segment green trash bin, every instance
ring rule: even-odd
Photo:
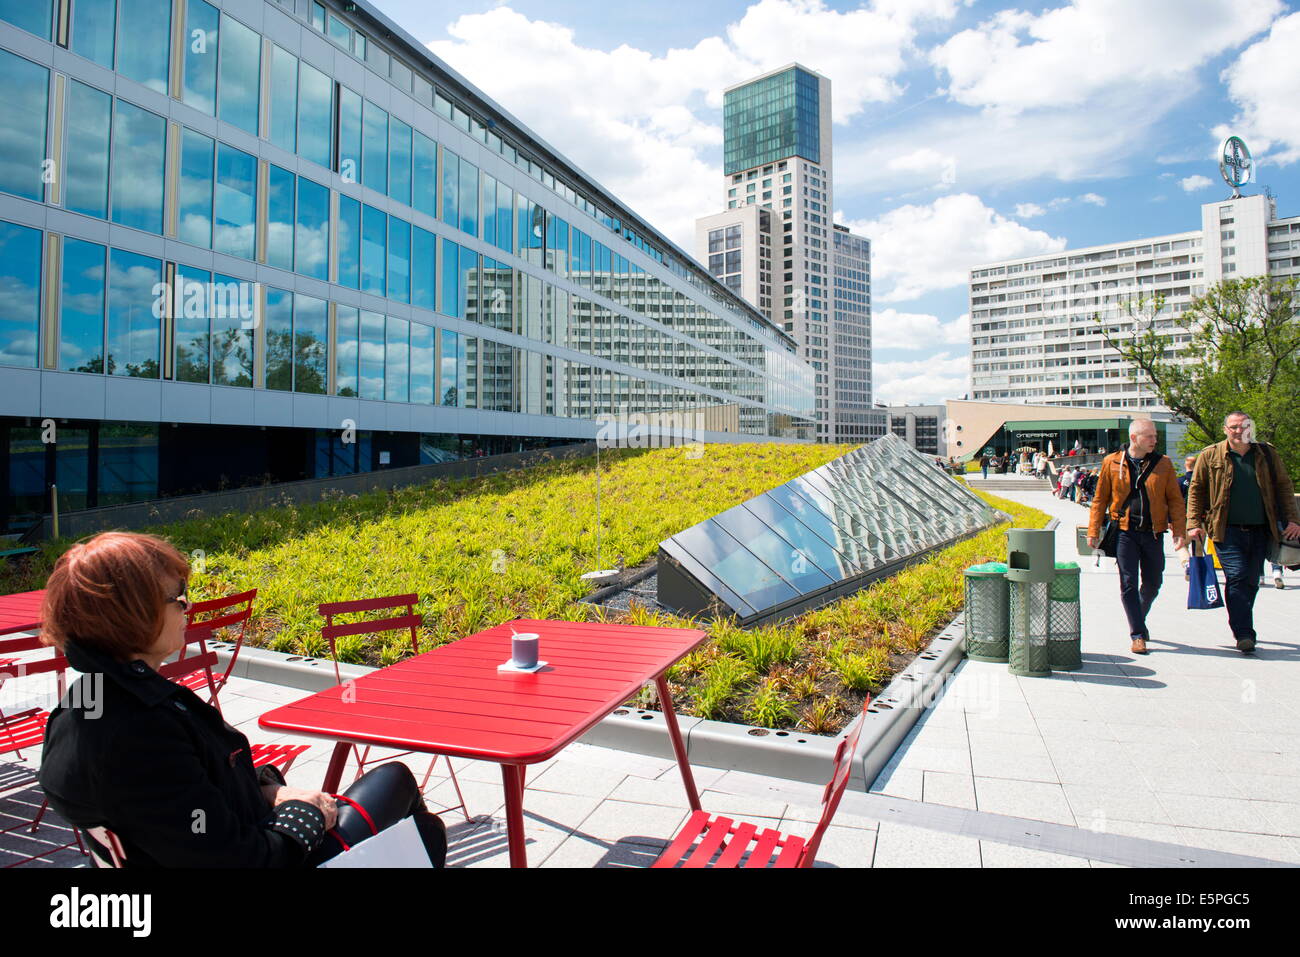
[[[969,567],[965,573],[965,653],[972,660],[1006,663],[1008,659],[1009,620],[1009,595],[1006,575],[1007,565],[998,561]]]
[[[1078,670],[1082,667],[1081,650],[1080,569],[1076,562],[1056,562],[1054,576],[1049,588],[1048,660],[1052,670],[1069,671]]]

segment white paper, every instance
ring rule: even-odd
[[[354,845],[348,850],[321,864],[320,868],[412,868],[433,869],[413,816],[408,816],[392,826]]]

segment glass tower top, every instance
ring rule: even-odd
[[[794,155],[800,156],[814,163],[820,163],[819,120],[819,84],[816,76],[797,66],[755,81],[727,92],[724,99],[724,162],[726,176]]]

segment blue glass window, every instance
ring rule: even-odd
[[[362,109],[362,97],[345,87],[340,87],[339,120],[339,161],[338,172],[345,183],[361,183]]]
[[[482,238],[487,242],[493,245],[497,245],[497,221],[496,217],[497,207],[496,195],[497,189],[497,179],[485,173],[480,178],[481,187],[480,206],[482,213]]]
[[[435,142],[416,130],[413,142],[413,205],[415,209],[432,217],[437,217],[437,147]]]
[[[568,262],[568,225],[566,221],[554,216],[549,216],[547,220],[547,267],[553,270],[562,276],[567,276]]]
[[[51,38],[52,15],[53,6],[51,0],[0,0],[0,19],[43,38],[47,40]]]
[[[272,164],[269,167],[267,209],[267,238],[266,261],[268,265],[292,272],[294,262],[295,206],[295,177],[293,173]]]
[[[459,407],[464,405],[464,378],[465,358],[464,345],[459,334],[445,330],[439,330],[440,344],[440,404],[444,406]]]
[[[358,359],[359,349],[358,310],[354,307],[336,305],[335,335],[336,345],[336,374],[335,387],[337,395],[347,397],[358,397]]]
[[[119,99],[116,105],[113,125],[112,220],[119,224],[159,234],[162,232],[166,126],[163,118]]]
[[[460,158],[453,152],[444,147],[443,153],[442,188],[442,220],[449,225],[458,228],[459,224],[459,186],[460,182],[459,169]]]
[[[414,403],[432,404],[434,400],[435,368],[434,357],[434,329],[421,323],[412,322],[410,328],[410,401]]]
[[[326,393],[328,362],[328,303],[324,300],[297,294],[294,298],[294,392],[322,395]]]
[[[385,317],[377,313],[362,311],[360,315],[359,387],[360,398],[383,400],[385,394],[384,381],[385,341]]]
[[[409,224],[395,217],[389,217],[387,293],[388,297],[403,302],[410,302],[411,258],[411,228]]]
[[[214,176],[214,141],[208,137],[187,128],[183,132],[181,153],[179,199],[178,236],[182,241],[206,248],[212,247],[212,219]]]
[[[330,13],[328,20],[328,37],[345,50],[351,50],[351,31],[346,22]]]
[[[296,140],[298,97],[298,58],[273,44],[271,62],[269,139],[275,145],[289,152],[295,152],[297,147]]]
[[[360,287],[361,203],[340,193],[339,198],[339,243],[338,284],[355,289]]]
[[[442,258],[441,311],[448,316],[463,318],[463,313],[460,308],[461,296],[459,285],[459,258],[460,246],[443,237],[442,242]]]
[[[188,0],[182,95],[183,102],[209,115],[215,115],[219,46],[220,13],[216,8],[202,0]]]
[[[0,310],[0,365],[34,368],[38,366],[38,343],[40,312],[42,255],[42,234],[40,230],[0,221],[0,300],[5,304]]]
[[[437,309],[435,297],[436,281],[436,235],[414,226],[413,231],[411,262],[411,301],[413,305],[432,311]]]
[[[69,238],[65,238],[63,250],[59,356],[59,368],[64,371],[102,373],[104,368],[105,246]]]
[[[113,66],[116,11],[116,0],[76,0],[72,7],[72,13],[70,45],[73,52],[111,70]]]
[[[257,33],[223,13],[221,19],[221,31],[219,49],[220,70],[219,91],[219,118],[236,126],[253,135],[258,135],[260,95],[261,40]]]
[[[173,294],[173,303],[175,338],[175,377],[178,382],[209,383],[210,353],[211,349],[208,304],[208,291],[212,276],[209,272],[178,264],[176,271],[177,288]]]
[[[469,303],[479,303],[478,290],[478,281],[480,273],[478,253],[466,247],[459,247],[457,280],[458,310],[457,315],[464,318],[477,319],[471,312]]]
[[[161,318],[166,300],[161,287],[162,261],[119,249],[111,249],[109,256],[108,311],[107,334],[108,356],[107,361],[109,374],[156,379],[160,377]]]
[[[252,388],[254,367],[253,344],[256,311],[255,298],[256,284],[252,281],[216,274],[209,291],[209,310],[212,332],[212,380],[214,384]]]
[[[409,402],[409,321],[395,317],[386,317],[386,328],[385,391],[384,398],[388,401]]]
[[[496,193],[496,246],[506,252],[514,252],[514,232],[512,228],[514,197],[514,191],[502,183],[498,182]]]
[[[332,161],[333,109],[333,83],[328,76],[302,61],[299,66],[298,116],[297,139],[299,155],[327,169],[331,168]]]
[[[0,129],[4,135],[4,144],[0,152],[0,190],[40,202],[44,198],[43,165],[46,158],[46,130],[48,106],[49,73],[47,69],[0,49],[0,89],[4,89],[4,96],[0,98]]]
[[[304,275],[321,280],[328,280],[329,228],[329,189],[303,177],[297,179],[297,215],[294,247],[296,271]]]
[[[67,133],[64,207],[72,211],[105,219],[108,213],[109,156],[112,115],[112,98],[106,93],[71,79],[69,83],[66,117]]]
[[[293,329],[293,294],[287,291],[266,286],[265,293],[264,321],[265,329],[265,389],[283,391],[292,391],[293,353],[292,343]]]
[[[385,213],[363,204],[362,215],[361,246],[361,291],[384,297],[386,293],[386,259],[387,217]]]
[[[411,205],[412,169],[412,130],[410,126],[396,118],[392,118],[390,124],[389,167],[389,196],[406,205]]]
[[[169,0],[119,0],[118,32],[117,39],[117,72],[164,95],[168,94],[172,6]]]
[[[459,229],[470,235],[478,236],[478,207],[479,201],[478,168],[462,158],[459,164],[459,206],[460,218]]]
[[[257,163],[254,157],[224,144],[218,144],[214,212],[214,251],[251,260],[255,255]]]
[[[388,140],[388,113],[366,99],[363,106],[362,172],[364,185],[382,194],[387,192]]]

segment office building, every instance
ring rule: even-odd
[[[944,440],[944,424],[947,420],[947,408],[943,405],[903,405],[899,406],[876,406],[887,414],[890,433],[903,439],[919,452],[929,455],[948,457]]]
[[[1174,331],[1174,315],[1185,310],[1211,285],[1224,278],[1269,275],[1280,277],[1300,276],[1300,217],[1278,219],[1273,197],[1255,194],[1202,205],[1200,229],[1139,240],[1133,240],[978,266],[971,271],[969,288],[973,399],[1121,409],[1160,409],[1158,398],[1136,370],[1107,347],[1096,314],[1115,335],[1132,335],[1134,324],[1124,305],[1137,297],[1164,296],[1164,310],[1153,319],[1157,331]],[[1187,362],[1196,360],[1185,351],[1189,336],[1177,331],[1173,344]]]
[[[834,224],[830,80],[798,64],[791,64],[724,91],[724,182],[726,210],[697,220],[696,239],[698,255],[710,273],[766,314],[797,341],[800,355],[815,369],[815,412],[819,441],[862,442],[885,434],[885,421],[871,403],[870,241]]]
[[[49,505],[48,488],[57,483],[64,510],[258,482],[329,476],[593,438],[609,421],[712,441],[813,440],[814,373],[790,336],[365,0],[335,4],[303,0],[32,0],[0,6],[0,396],[0,531],[20,530]]]

